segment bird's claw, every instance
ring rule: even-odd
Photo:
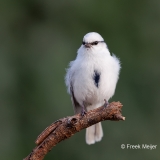
[[[82,105],[81,116],[84,116],[86,113],[84,105],[83,107]]]
[[[86,111],[84,110],[82,111],[81,112],[81,116],[84,116],[86,113]]]
[[[105,99],[104,98],[105,103],[104,104],[104,108],[106,108],[109,104],[109,102]]]

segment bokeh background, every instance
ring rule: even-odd
[[[49,125],[57,119],[68,116],[73,115],[73,110],[71,105],[70,96],[67,94],[64,82],[65,69],[70,61],[75,59],[77,50],[81,44],[83,36],[88,32],[95,31],[101,34],[104,38],[111,52],[117,55],[120,59],[122,64],[122,68],[115,96],[109,101],[121,101],[124,105],[122,114],[126,117],[126,121],[117,122],[107,121],[103,122],[104,136],[103,140],[99,143],[89,146],[85,142],[85,130],[62,142],[52,149],[52,150],[45,158],[46,160],[55,159],[98,160],[114,159],[133,160],[137,159],[160,160],[160,117],[160,51],[160,1],[156,0],[136,0],[132,1],[122,0],[111,0],[105,1],[87,0],[75,1],[71,0],[67,1],[49,0],[26,0],[22,1],[18,0],[0,0],[0,89],[0,159],[4,160],[15,159],[22,159],[28,155],[35,146],[34,142],[37,136]],[[141,149],[137,150],[120,148],[121,144],[151,144],[158,145],[156,150]]]

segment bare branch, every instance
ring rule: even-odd
[[[38,137],[35,143],[38,145],[33,149],[33,151],[23,160],[43,160],[44,156],[57,144],[63,140],[64,140],[70,137],[81,130],[88,127],[101,121],[108,120],[114,121],[125,120],[125,116],[124,118],[121,113],[122,104],[119,102],[111,102],[106,108],[103,106],[96,109],[92,110],[88,112],[83,116],[80,115],[82,114],[79,114],[72,116],[60,119],[53,123],[42,132]]]

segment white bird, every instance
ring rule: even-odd
[[[119,77],[120,65],[120,61],[115,55],[111,56],[106,44],[100,34],[95,32],[91,32],[86,34],[83,39],[82,44],[78,50],[77,56],[75,60],[70,62],[69,67],[66,74],[65,80],[68,91],[71,96],[72,104],[73,104],[75,113],[80,113],[84,115],[86,110],[88,111],[99,107],[104,104],[104,98],[107,102],[114,94],[117,82]],[[86,129],[86,144],[93,144],[101,140],[103,136],[103,132],[102,127],[100,122],[96,124],[91,126]]]

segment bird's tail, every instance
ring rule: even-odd
[[[101,141],[101,140],[103,136],[103,132],[101,122],[100,122],[96,124],[91,126],[86,129],[86,143],[90,145],[90,144],[94,144],[96,142]]]

